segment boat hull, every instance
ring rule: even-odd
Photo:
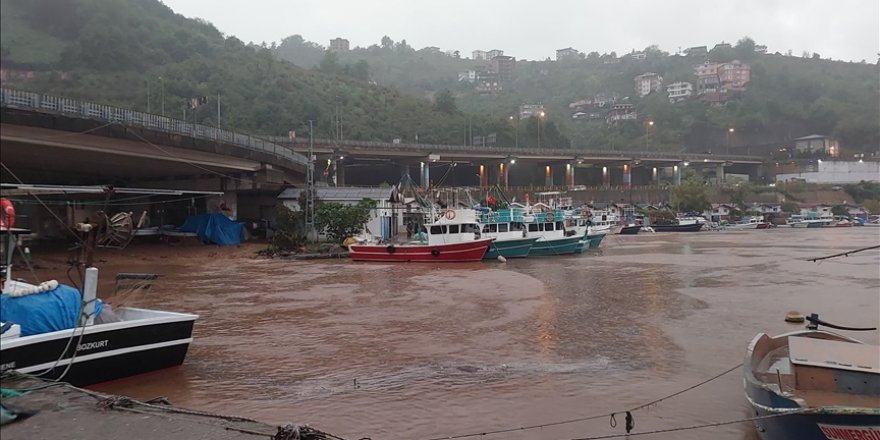
[[[496,240],[491,243],[483,259],[497,259],[498,255],[507,258],[523,258],[528,256],[535,242],[539,238],[533,237],[510,240]]]
[[[77,331],[72,343],[68,346],[73,329],[58,331],[50,333],[2,340],[2,370],[13,369],[24,373],[37,374],[49,370],[41,376],[48,379],[57,379],[63,375],[62,380],[77,386],[84,386],[180,365],[184,360],[192,339],[193,325],[198,316],[183,314],[168,314],[173,316],[163,318],[117,322],[88,326],[80,339],[81,329]],[[68,347],[63,356],[60,354]]]
[[[620,235],[636,235],[640,231],[642,227],[639,225],[633,225],[629,226],[622,226],[619,232]]]
[[[581,250],[583,236],[572,236],[563,238],[544,240],[539,239],[535,243],[530,251],[529,256],[552,256],[573,254]]]
[[[483,239],[457,243],[436,245],[353,245],[349,246],[349,253],[352,261],[397,262],[470,262],[482,260],[488,250],[490,243],[495,239]]]
[[[678,225],[680,224],[664,225],[651,225],[651,226],[655,232],[697,232],[701,230],[704,225],[701,223],[693,223],[695,224]]]

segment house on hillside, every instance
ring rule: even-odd
[[[556,60],[558,61],[566,59],[576,59],[580,56],[580,52],[573,48],[569,47],[568,48],[560,49],[556,50]]]
[[[637,113],[632,104],[614,104],[606,117],[606,123],[610,125],[614,124],[620,121],[631,120],[637,120]]]
[[[704,216],[714,222],[729,221],[731,213],[736,208],[732,205],[726,204],[712,204],[710,210],[703,211]]]
[[[838,142],[837,140],[828,136],[816,134],[805,136],[793,140],[794,147],[795,151],[808,153],[817,152],[824,153],[831,157],[838,157],[840,152]]]
[[[329,50],[332,52],[348,52],[350,49],[350,44],[349,40],[342,38],[337,38],[330,40],[330,46]]]
[[[377,204],[370,214],[370,218],[365,227],[365,232],[382,239],[386,240],[396,236],[402,221],[401,212],[403,212],[396,186],[375,188],[371,187],[315,187],[317,203],[337,203],[345,205],[355,205],[364,199],[374,200]],[[307,188],[287,188],[278,195],[278,199],[284,206],[293,211],[300,211],[299,199]]]
[[[708,56],[708,50],[707,46],[698,46],[689,48],[684,51],[687,56],[690,57],[704,58]]]
[[[646,73],[639,75],[634,78],[635,86],[635,90],[639,97],[643,97],[655,91],[659,91],[662,86],[662,76],[656,73],[650,72],[646,72]]]
[[[679,102],[688,98],[693,95],[693,85],[689,82],[675,82],[668,85],[666,89],[668,94],[669,99],[671,103]]]

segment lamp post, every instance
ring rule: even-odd
[[[649,120],[646,124],[645,145],[646,152],[649,148],[649,144],[650,128],[651,128],[655,125],[653,120]]]
[[[508,118],[512,121],[514,121],[515,133],[515,148],[519,149],[518,148],[518,129],[519,117],[517,114],[517,117],[511,116]]]
[[[734,134],[735,130],[735,129],[731,127],[732,128],[728,128],[727,132],[726,147],[726,154],[728,154],[729,156],[730,139],[733,134]]]
[[[543,120],[545,116],[545,112],[542,110],[537,114],[538,118],[538,131],[539,145],[539,149],[542,149],[542,126]]]
[[[159,76],[158,78],[161,84],[161,112],[162,116],[165,116],[165,100],[164,89],[165,91],[164,84],[164,80],[162,76]]]

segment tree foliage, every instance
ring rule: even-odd
[[[676,187],[673,193],[673,205],[678,212],[702,212],[711,207],[709,200],[708,192],[706,186],[699,179],[689,179],[684,181]]]
[[[376,206],[376,202],[370,199],[365,199],[354,205],[348,205],[326,202],[318,204],[315,211],[315,225],[316,229],[325,233],[331,241],[341,242],[348,237],[356,235],[362,231],[365,223],[368,221],[372,210]]]
[[[287,251],[296,250],[305,244],[306,240],[304,229],[304,220],[303,211],[296,212],[289,209],[282,204],[279,204],[276,209],[277,221],[277,227],[272,240],[273,247],[277,250]]]

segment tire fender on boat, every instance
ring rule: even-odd
[[[386,251],[390,254],[392,254],[396,252],[396,249],[394,245],[390,245],[386,247]]]
[[[441,253],[439,248],[433,248],[431,251],[432,256],[437,257],[441,254],[439,253]]]

